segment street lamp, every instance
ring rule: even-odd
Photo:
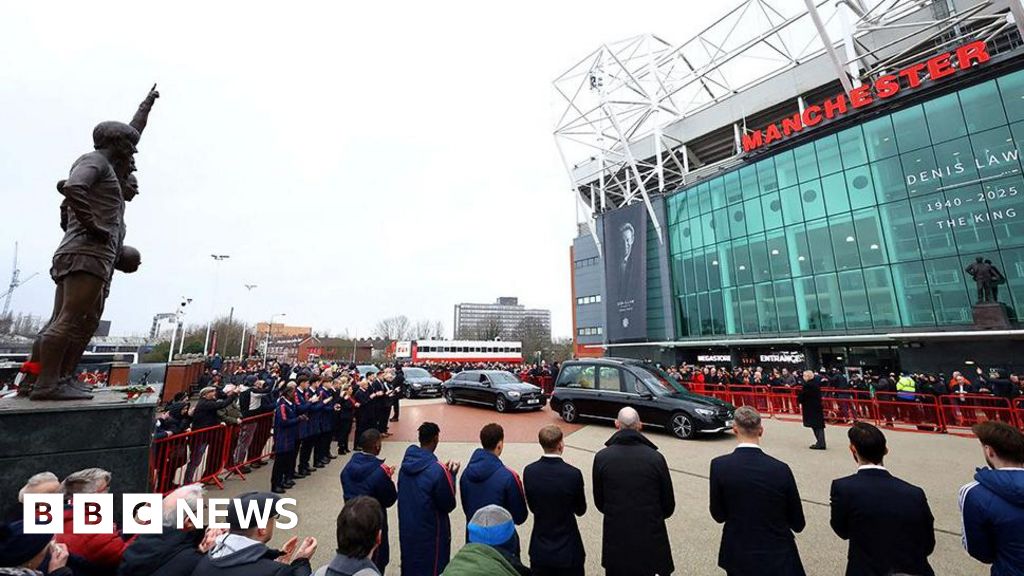
[[[240,348],[239,359],[241,361],[245,359],[245,344],[246,328],[246,324],[244,320],[242,320],[243,327],[242,331]],[[259,286],[255,284],[244,284],[245,288],[247,289],[247,293],[251,294],[251,291]]]
[[[224,260],[230,259],[230,255],[219,254],[211,254],[210,256],[216,261],[215,276],[215,281],[213,298],[211,301],[210,319],[209,317],[206,333],[203,353],[205,357],[208,353],[208,349],[211,332],[213,315],[215,311],[218,288],[220,263]]]
[[[269,355],[269,347],[270,339],[274,321],[275,318],[280,316],[281,317],[286,316],[286,313],[280,313],[271,315],[265,342],[263,360],[263,368],[266,368],[268,353]]]

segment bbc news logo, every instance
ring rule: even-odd
[[[296,500],[291,498],[282,498],[272,501],[243,500],[228,498],[203,498],[198,500],[194,510],[183,500],[177,501],[174,527],[184,530],[187,521],[196,528],[230,528],[229,514],[236,519],[239,529],[267,528],[271,521],[275,521],[275,526],[282,529],[293,529],[299,521],[295,512]],[[108,534],[113,532],[115,523],[114,494],[74,494],[72,501],[72,534]],[[163,532],[163,496],[159,494],[129,493],[122,495],[122,515],[118,524],[123,534],[159,534]],[[25,533],[42,534],[64,534],[64,499],[62,494],[24,494],[23,523]]]

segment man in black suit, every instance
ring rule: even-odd
[[[770,574],[774,576],[805,576],[793,533],[802,531],[806,525],[801,502],[794,477],[788,465],[764,453],[759,445],[763,430],[760,415],[752,407],[741,407],[735,411],[733,429],[739,443],[733,453],[715,458],[710,465],[710,513],[717,522],[724,523],[718,564],[730,576]]]
[[[923,490],[891,475],[883,466],[883,458],[887,454],[886,439],[876,426],[857,421],[849,430],[850,450],[859,467],[856,474],[833,481],[831,489],[831,526],[838,536],[849,541],[847,575],[882,576],[892,574],[910,574],[918,576],[932,576],[934,573],[927,560],[935,546],[932,514]]]
[[[803,425],[813,430],[817,442],[809,447],[813,450],[826,450],[824,413],[821,390],[822,386],[821,378],[809,370],[804,370],[801,390],[798,392],[797,399],[801,406]]]
[[[527,466],[524,471],[523,480],[527,503],[534,516],[534,525],[529,548],[532,572],[536,576],[584,576],[585,553],[576,518],[585,514],[587,506],[582,473],[578,468],[564,462],[561,456],[564,449],[563,433],[557,425],[547,425],[538,432],[539,442],[545,453],[538,461]]]

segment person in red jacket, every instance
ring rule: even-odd
[[[63,488],[66,505],[64,512],[64,533],[56,535],[55,541],[64,544],[74,561],[80,561],[87,566],[87,572],[107,572],[116,570],[121,561],[122,555],[129,542],[123,539],[116,522],[111,533],[101,534],[73,534],[73,518],[71,504],[75,494],[106,493],[109,487],[111,476],[108,471],[97,468],[89,468],[70,474],[63,482]]]

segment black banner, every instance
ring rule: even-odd
[[[626,207],[606,213],[603,218],[606,293],[607,341],[611,343],[644,340],[647,336],[646,310],[647,306],[646,281],[647,277],[646,260],[647,211],[644,203],[638,202]]]

